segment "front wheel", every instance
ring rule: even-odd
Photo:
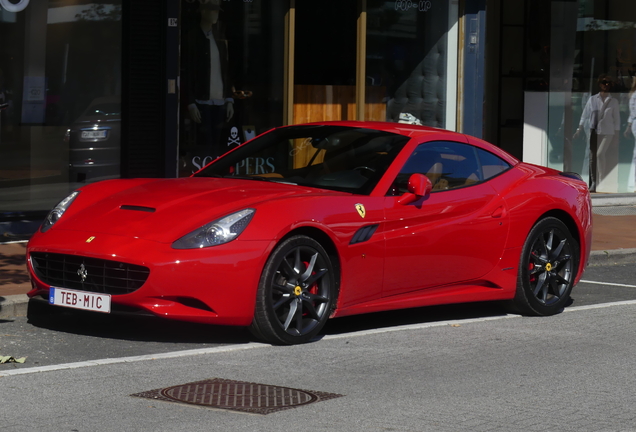
[[[257,293],[254,319],[250,327],[251,332],[260,339],[273,344],[295,344],[307,342],[314,338],[324,325],[329,317],[335,297],[335,278],[332,264],[326,251],[318,242],[309,237],[298,235],[285,240],[277,247],[269,258],[262,273]]]
[[[510,305],[512,310],[527,315],[544,316],[553,315],[562,311],[569,301],[570,295],[579,265],[579,246],[563,222],[553,217],[548,217],[538,222],[531,230],[524,245],[521,255],[516,294]]]

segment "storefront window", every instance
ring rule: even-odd
[[[457,69],[457,31],[458,1],[414,0],[368,0],[366,51],[366,96],[365,119],[383,121],[407,121],[437,127],[455,129],[455,120]]]
[[[607,193],[634,192],[636,154],[634,150],[636,105],[634,93],[636,85],[636,2],[621,0],[581,0],[577,2],[553,1],[548,5],[551,25],[549,42],[545,48],[549,61],[549,92],[546,99],[549,108],[547,122],[547,166],[580,173],[588,183],[592,191]],[[533,144],[525,141],[524,146]]]
[[[258,134],[282,123],[283,107],[284,19],[287,10],[283,2],[272,0],[181,0],[181,94],[179,160],[179,176],[188,176],[216,158]]]
[[[81,2],[73,1],[0,1],[0,80],[0,213],[48,210],[79,185],[100,179],[119,177],[120,122],[119,117],[121,77],[121,0]]]

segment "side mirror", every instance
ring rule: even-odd
[[[408,192],[404,193],[398,200],[398,204],[406,205],[411,203],[425,196],[429,195],[432,189],[432,184],[430,180],[426,175],[418,173],[413,173],[410,177],[408,181]]]

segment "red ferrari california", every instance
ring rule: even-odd
[[[549,315],[561,312],[585,269],[591,246],[591,202],[587,187],[578,175],[523,163],[495,146],[466,135],[432,128],[393,123],[329,122],[276,128],[253,139],[184,179],[114,179],[86,185],[60,201],[28,244],[27,260],[33,287],[28,296],[53,305],[107,313],[136,312],[177,320],[248,327],[257,338],[277,345],[310,342],[321,330],[328,318],[394,309],[463,302],[502,301],[514,312],[531,315]]]

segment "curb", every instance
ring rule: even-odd
[[[636,263],[636,248],[632,248],[630,249],[621,249],[602,251],[592,251],[588,262],[588,266],[616,265]]]
[[[636,205],[636,194],[632,193],[627,193],[625,194],[593,194],[591,197],[593,207],[618,206],[631,206]]]
[[[622,249],[602,251],[592,251],[588,263],[589,267],[597,266],[612,265],[631,264],[636,263],[636,248],[631,249]],[[0,297],[0,320],[26,316],[27,314],[29,299],[25,293],[18,295],[9,295],[4,297]]]
[[[18,295],[11,295],[0,297],[0,319],[9,319],[17,317],[26,316],[28,307],[28,298],[26,294],[22,294]]]

